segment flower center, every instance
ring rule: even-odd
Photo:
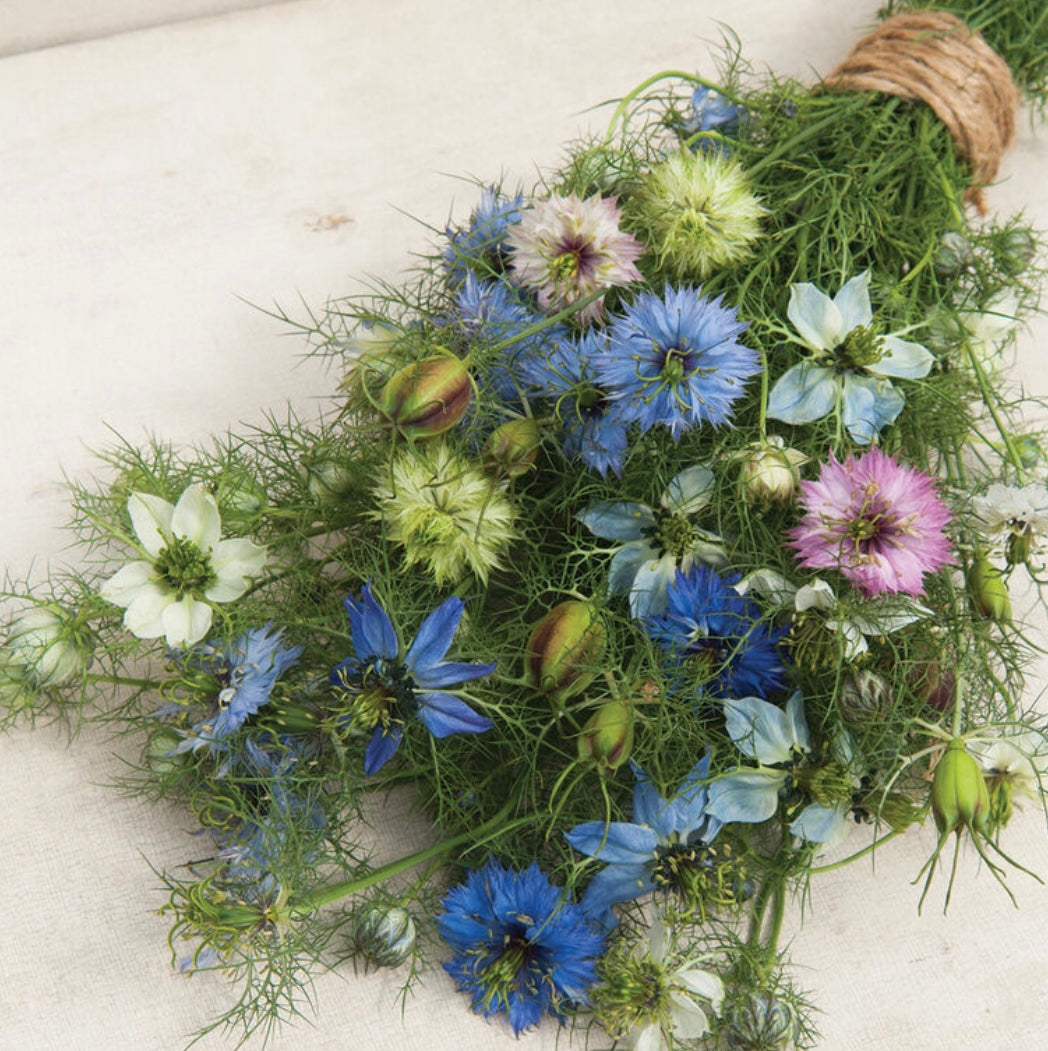
[[[671,386],[680,385],[691,372],[691,353],[686,344],[680,347],[671,347],[666,350],[663,360],[660,374],[665,383]]]
[[[688,842],[661,844],[657,847],[653,879],[655,886],[675,891],[684,905],[686,917],[703,922],[710,907],[725,907],[737,904],[747,896],[748,887],[743,868],[730,844],[712,845],[692,834]]]
[[[696,535],[694,528],[686,515],[656,512],[657,526],[652,538],[662,553],[671,553],[678,560],[691,551]]]
[[[344,667],[338,670],[336,688],[350,696],[352,703],[350,718],[351,724],[365,730],[371,730],[380,725],[387,730],[393,724],[404,724],[415,714],[419,706],[415,691],[416,684],[404,665],[373,657],[365,661],[359,669]]]
[[[843,766],[831,760],[828,764],[817,766],[804,766],[793,769],[791,776],[795,786],[805,791],[814,802],[821,806],[833,808],[851,801],[855,791],[853,780]]]
[[[217,579],[210,561],[210,550],[206,553],[186,537],[173,537],[158,554],[154,562],[154,568],[158,578],[181,599],[185,594],[198,595]]]
[[[884,355],[883,343],[879,334],[871,326],[859,325],[847,333],[843,342],[836,350],[838,368],[847,369],[861,369],[877,363]]]
[[[618,1039],[638,1026],[664,1021],[668,1018],[670,1002],[670,988],[665,976],[665,968],[646,955],[642,958],[617,954],[615,961],[605,969],[604,982],[594,991],[593,998],[596,1014],[602,1026],[613,1039]]]
[[[513,999],[533,994],[546,975],[534,973],[533,958],[536,950],[525,932],[535,922],[527,915],[517,914],[517,922],[509,924],[509,928],[503,936],[501,952],[491,961],[477,970],[477,983],[483,991],[481,1003],[486,1010],[510,1003]]]

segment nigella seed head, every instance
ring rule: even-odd
[[[799,1027],[795,1011],[790,1004],[769,994],[752,992],[729,1012],[726,1030],[727,1042],[732,1051],[788,1051],[797,1037]]]
[[[397,967],[413,955],[417,937],[415,924],[409,912],[402,907],[373,904],[361,910],[354,919],[351,935],[351,944],[355,953],[363,957],[367,965],[378,967]]]

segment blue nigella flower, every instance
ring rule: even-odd
[[[613,555],[609,573],[609,588],[612,593],[628,592],[632,617],[639,619],[663,613],[667,604],[667,589],[679,568],[687,571],[696,560],[723,567],[728,561],[720,537],[699,527],[693,518],[709,505],[715,475],[705,465],[694,465],[678,473],[671,481],[656,508],[633,501],[604,502],[592,505],[578,515],[579,520],[598,537],[623,542]]]
[[[479,361],[483,363],[483,345],[505,345],[497,353],[497,364],[485,370],[485,391],[493,391],[502,401],[513,402],[519,400],[519,388],[529,368],[556,351],[560,342],[567,339],[567,332],[563,325],[549,325],[529,335],[522,335],[530,328],[547,320],[519,298],[518,292],[498,279],[483,280],[469,272],[455,296],[455,314],[450,322],[461,328],[468,344],[475,350],[480,345]]]
[[[736,132],[744,112],[743,108],[735,106],[716,90],[701,85],[694,90],[691,101],[691,111],[681,123],[681,132],[684,137],[688,138],[712,131],[724,136],[730,136]],[[701,137],[692,144],[693,148],[714,149],[725,150],[724,143],[715,138]]]
[[[470,872],[464,883],[452,889],[443,900],[444,913],[437,917],[438,932],[454,951],[453,959],[443,965],[461,991],[471,995],[473,1011],[489,1017],[505,1013],[516,1035],[537,1024],[547,1012],[561,1018],[567,1006],[587,1003],[587,990],[596,982],[596,958],[604,951],[603,937],[590,926],[587,914],[580,906],[565,900],[561,889],[550,882],[535,862],[522,872],[507,869],[490,858],[481,869]]]
[[[433,737],[441,738],[457,733],[481,733],[491,728],[492,721],[474,712],[465,702],[445,689],[492,673],[495,665],[443,661],[463,613],[464,602],[455,596],[447,599],[424,619],[412,644],[403,651],[391,620],[372,595],[369,584],[362,587],[360,600],[350,596],[343,601],[350,621],[354,655],[343,660],[331,671],[330,683],[354,703],[353,721],[374,731],[365,754],[364,771],[369,776],[379,771],[399,748],[406,721],[416,714]]]
[[[702,782],[708,776],[709,754],[695,765],[671,801],[661,797],[645,771],[635,763],[630,762],[635,775],[632,823],[595,821],[585,822],[566,833],[567,840],[576,850],[607,864],[592,879],[582,899],[582,906],[603,927],[611,929],[617,922],[611,908],[615,904],[637,898],[660,887],[681,886],[680,875],[688,868],[709,867],[706,851],[722,827],[722,823],[707,812],[707,791]]]
[[[454,285],[460,282],[472,271],[486,277],[501,273],[506,269],[507,254],[504,243],[508,229],[522,220],[523,194],[519,192],[511,198],[504,197],[495,187],[487,187],[482,192],[480,203],[471,214],[466,229],[446,229],[449,246],[443,251],[443,260],[450,280]]]
[[[607,339],[604,332],[590,329],[576,341],[559,341],[548,354],[531,358],[524,370],[530,388],[540,396],[555,399],[554,411],[565,431],[562,448],[566,457],[579,459],[605,477],[609,471],[620,474],[628,445],[628,426],[617,414],[617,403],[595,380],[594,361],[607,351]]]
[[[651,293],[642,293],[610,327],[610,343],[607,353],[595,360],[596,380],[619,403],[619,417],[627,422],[637,422],[644,432],[657,425],[668,427],[675,441],[685,431],[704,423],[719,425],[728,421],[748,379],[761,371],[757,353],[737,342],[737,337],[748,327],[737,319],[736,310],[722,306],[721,297],[709,300],[696,289],[667,287],[663,299]]]
[[[283,629],[272,630],[272,624],[263,628],[250,630],[232,642],[210,642],[191,651],[186,659],[186,664],[206,671],[215,678],[219,686],[212,712],[186,732],[186,736],[173,751],[177,753],[208,747],[213,754],[227,750],[226,740],[266,703],[278,678],[299,659],[302,646],[282,647]]]
[[[853,441],[868,445],[886,425],[898,418],[906,399],[891,383],[892,378],[915,379],[929,374],[935,358],[923,345],[900,339],[897,333],[880,335],[872,327],[872,310],[868,288],[871,276],[869,270],[847,281],[832,299],[811,283],[792,283],[788,316],[800,337],[799,341],[814,356],[791,367],[779,378],[769,393],[767,416],[792,424],[805,424],[837,412]]]
[[[723,822],[759,823],[770,819],[777,811],[781,794],[791,787],[803,790],[810,799],[812,788],[821,799],[799,806],[789,831],[809,843],[831,843],[843,837],[857,779],[850,771],[851,749],[847,739],[835,741],[835,758],[820,766],[808,766],[807,759],[814,748],[804,711],[802,696],[797,691],[783,708],[754,696],[724,701],[726,729],[742,755],[757,760],[760,766],[743,768],[716,780],[710,785],[708,810]]]
[[[700,688],[704,694],[720,698],[744,695],[764,696],[785,686],[785,670],[777,644],[786,632],[782,629],[771,629],[761,621],[761,610],[754,601],[739,594],[733,585],[741,578],[737,575],[722,577],[707,566],[695,564],[687,572],[677,571],[674,582],[667,587],[667,607],[663,614],[645,619],[644,626],[650,637],[657,641],[675,662],[698,665],[703,677]]]

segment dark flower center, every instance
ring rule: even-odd
[[[387,730],[392,724],[405,724],[419,709],[415,681],[403,664],[383,658],[371,657],[356,668],[348,666],[338,669],[336,687],[352,697],[352,722],[363,729],[372,729],[380,725]]]
[[[658,547],[660,555],[670,553],[678,560],[692,550],[696,536],[695,529],[685,514],[673,514],[657,510],[655,529],[650,535],[654,545]]]

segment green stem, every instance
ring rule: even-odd
[[[99,683],[147,688],[154,688],[163,685],[163,681],[141,678],[115,675],[89,674],[84,677],[86,682]]]
[[[531,823],[532,817],[521,818],[507,824],[502,824],[517,802],[515,796],[495,815],[483,825],[386,864],[364,876],[338,882],[293,897],[288,904],[288,912],[295,916],[306,915],[346,897],[360,892],[385,881],[426,861],[446,856],[449,852],[464,844],[481,845],[486,834],[496,828],[502,831]]]
[[[859,851],[835,862],[813,867],[808,870],[810,874],[824,873],[836,870],[864,857],[899,834],[899,832],[894,830],[875,840]]]
[[[998,411],[994,394],[985,371],[975,352],[970,340],[965,340],[964,347],[988,412],[1002,440],[1009,461],[1016,470],[1017,479],[1021,486],[1025,480],[1021,457]]]

